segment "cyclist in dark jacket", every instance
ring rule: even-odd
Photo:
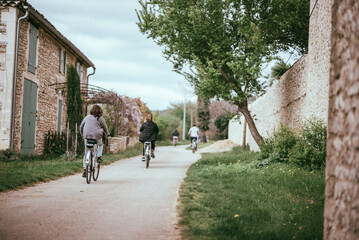
[[[179,131],[178,133],[177,129],[175,129],[172,135],[173,135],[173,145],[176,146],[178,141],[179,135]]]
[[[141,134],[140,135],[139,141],[143,143],[147,141],[151,142],[151,157],[154,158],[155,158],[154,152],[155,148],[155,141],[157,140],[159,129],[157,125],[157,124],[152,121],[152,115],[151,113],[147,115],[146,120],[141,126],[140,129]],[[143,156],[142,160],[144,160],[144,147],[143,150]]]

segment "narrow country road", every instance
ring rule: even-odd
[[[150,168],[145,170],[145,164],[137,157],[119,161],[109,166],[102,167],[99,180],[88,185],[82,177],[78,174],[55,181],[41,184],[21,190],[0,194],[0,239],[40,240],[69,239],[134,239],[139,240],[180,239],[180,231],[176,225],[178,221],[176,207],[179,187],[189,166],[200,158],[200,154],[192,154],[189,150],[184,150],[186,146],[179,146],[175,147],[160,147],[156,149],[156,157],[150,164]]]

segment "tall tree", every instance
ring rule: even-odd
[[[83,112],[81,94],[80,78],[74,66],[70,65],[67,72],[67,115],[71,132],[74,133],[76,124],[80,125],[83,117],[82,112]]]
[[[200,130],[204,132],[204,140],[206,139],[205,137],[207,136],[205,132],[209,130],[210,118],[210,100],[208,99],[204,99],[200,97],[198,97],[197,104],[197,112],[198,126]]]
[[[142,9],[137,12],[139,20],[138,25],[142,33],[147,34],[148,38],[152,38],[158,45],[164,46],[164,57],[173,63],[174,70],[183,75],[194,85],[198,94],[205,98],[221,98],[238,106],[238,111],[244,115],[252,135],[259,146],[263,139],[256,128],[254,121],[248,109],[248,97],[262,93],[263,85],[257,80],[261,74],[262,65],[272,57],[278,50],[299,45],[282,38],[283,34],[277,37],[267,27],[276,27],[280,21],[274,13],[282,10],[283,6],[287,7],[286,2],[296,2],[298,1],[262,0],[248,0],[244,1],[222,0],[171,0],[167,1],[149,0],[145,2],[140,1]],[[294,12],[287,9],[286,16],[290,16]],[[291,27],[288,31],[295,29]]]

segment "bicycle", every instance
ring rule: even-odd
[[[146,167],[147,168],[149,167],[149,163],[151,159],[151,142],[147,141],[145,142],[144,143],[144,153],[145,157]]]
[[[86,142],[86,148],[89,149],[89,150],[86,155],[85,161],[86,169],[85,167],[86,175],[86,180],[87,184],[90,184],[91,180],[92,177],[94,181],[97,181],[99,175],[100,169],[100,163],[97,162],[97,140],[93,139],[87,139]]]
[[[177,136],[173,136],[173,146],[177,147],[176,146],[178,141],[178,137]]]
[[[195,153],[197,150],[197,140],[195,137],[192,141],[192,153]]]

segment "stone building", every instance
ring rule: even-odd
[[[49,130],[60,131],[65,129],[67,120],[66,111],[66,95],[57,87],[66,82],[66,72],[69,65],[75,66],[80,76],[81,83],[86,84],[88,80],[87,73],[87,68],[92,67],[94,70],[94,64],[75,46],[52,25],[45,17],[24,0],[10,0],[6,1],[0,0],[0,128],[0,149],[6,149],[11,148],[18,152],[29,154],[42,154],[44,150],[45,135]]]

